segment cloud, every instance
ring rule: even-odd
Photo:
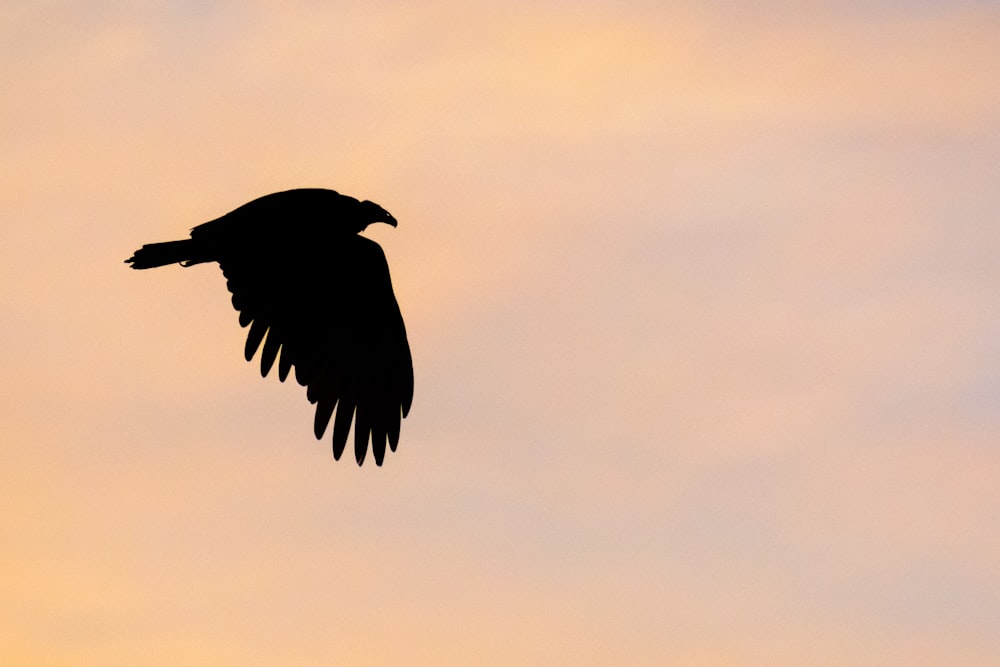
[[[101,662],[137,657],[308,660],[318,654],[379,660],[531,662],[808,662],[820,654],[853,665],[893,656],[908,664],[995,663],[996,536],[988,509],[995,506],[996,289],[995,152],[997,16],[984,7],[863,8],[811,3],[803,10],[653,3],[622,6],[499,5],[266,3],[122,7],[82,2],[56,14],[36,4],[5,7],[3,40],[12,93],[0,112],[7,134],[0,226],[0,316],[8,395],[2,434],[4,570],[19,574],[6,584],[5,655]],[[380,201],[402,222],[370,233],[385,248],[415,353],[416,398],[399,451],[382,470],[336,465],[310,434],[311,414],[301,388],[263,379],[239,357],[244,339],[217,269],[132,272],[120,262],[140,243],[173,238],[261,193],[299,185],[323,185]]]

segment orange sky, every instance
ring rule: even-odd
[[[8,3],[0,9],[3,153],[0,163],[0,355],[5,373],[0,458],[0,663],[60,665],[293,664],[422,665],[995,665],[1000,663],[1000,261],[1000,7],[986,2],[764,4],[736,12],[725,3],[593,2],[575,3]],[[380,468],[333,461],[328,440],[316,442],[304,389],[266,379],[242,359],[243,335],[217,267],[132,272],[121,262],[141,243],[172,239],[262,193],[302,186],[323,186],[382,203],[401,223],[369,231],[386,251],[413,350],[417,392],[396,453]]]

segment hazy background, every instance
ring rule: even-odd
[[[5,664],[702,665],[998,665],[1000,652],[1000,3],[949,1],[733,4],[726,2],[3,2],[0,6],[0,369],[0,661]],[[260,376],[242,357],[244,334],[216,266],[134,272],[121,262],[143,242],[167,240],[266,192],[302,186],[329,187],[383,204],[401,223],[369,230],[385,249],[413,348],[417,394],[397,452],[380,468],[333,461],[329,441],[315,442],[304,389]]]

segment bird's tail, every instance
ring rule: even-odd
[[[175,241],[147,244],[134,252],[133,256],[124,262],[131,264],[133,269],[147,269],[181,262],[184,266],[213,260],[207,257],[199,244],[193,238]]]

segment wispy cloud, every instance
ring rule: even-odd
[[[7,378],[0,451],[2,597],[0,656],[11,662],[99,663],[269,662],[665,664],[995,664],[1000,651],[992,625],[1000,608],[997,429],[998,425],[997,211],[998,14],[989,4],[808,3],[808,7],[739,9],[710,3],[376,4],[266,3],[120,6],[85,2],[59,8],[16,4],[0,9],[5,140],[0,193],[0,340]],[[381,202],[401,220],[399,228],[370,230],[386,251],[415,354],[416,396],[397,454],[380,470],[338,465],[312,436],[310,408],[300,387],[264,380],[240,358],[243,341],[222,277],[211,267],[134,273],[120,262],[140,243],[173,238],[263,192],[304,185],[326,186]]]

